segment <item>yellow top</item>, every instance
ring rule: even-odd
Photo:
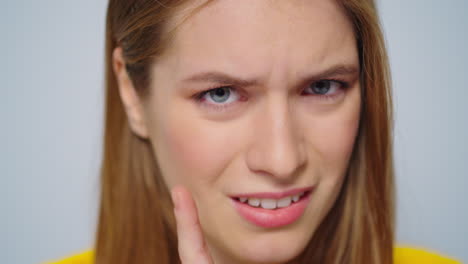
[[[394,263],[397,264],[461,264],[461,262],[456,261],[437,254],[420,249],[409,248],[405,248],[397,247],[394,252]],[[48,264],[93,264],[93,251],[87,251],[86,252],[72,256],[57,262],[52,262]]]

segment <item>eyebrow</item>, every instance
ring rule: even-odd
[[[257,85],[261,82],[255,79],[250,80],[234,77],[228,74],[217,71],[211,71],[209,72],[204,72],[195,74],[183,80],[183,82],[202,82],[215,83],[226,84],[245,87]],[[340,64],[331,67],[323,71],[301,79],[300,83],[309,82],[314,80],[318,80],[331,78],[335,76],[352,75],[359,73],[359,67],[353,64]]]

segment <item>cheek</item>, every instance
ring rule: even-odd
[[[360,104],[359,95],[352,94],[349,101],[342,107],[336,111],[321,117],[316,117],[309,125],[308,129],[310,136],[309,141],[315,151],[321,165],[317,166],[322,170],[321,175],[333,175],[333,178],[343,176],[348,165],[350,157],[352,153],[359,125],[360,115]]]
[[[360,102],[359,97],[354,97],[351,102],[338,110],[325,116],[315,118],[313,121],[308,123],[308,130],[310,135],[309,142],[314,152],[314,159],[310,161],[313,168],[313,174],[317,176],[317,181],[318,187],[314,196],[315,202],[310,205],[314,208],[309,211],[309,217],[318,221],[322,221],[333,205],[340,192],[346,173],[358,130],[360,118]]]
[[[155,151],[157,154],[162,173],[166,181],[170,187],[179,184],[186,186],[196,193],[209,186],[215,183],[231,156],[232,148],[228,148],[228,134],[205,122],[189,115],[183,119],[184,114],[179,111],[176,116],[169,117],[163,125],[159,136],[158,137],[159,146],[155,146]]]
[[[315,144],[321,155],[325,164],[328,165],[347,163],[350,155],[353,149],[359,122],[358,114],[355,116],[343,116],[321,122],[320,128],[316,129],[316,133],[320,134],[319,139]]]

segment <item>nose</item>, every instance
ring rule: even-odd
[[[252,141],[247,153],[247,164],[250,170],[258,174],[264,174],[269,176],[280,182],[291,182],[296,178],[300,171],[306,163],[306,153],[301,131],[299,131],[299,121],[294,112],[294,107],[288,104],[287,100],[278,97],[265,104],[265,106],[260,108],[253,121],[252,136]]]

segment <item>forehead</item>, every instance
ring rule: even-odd
[[[298,72],[302,67],[311,70],[319,70],[335,63],[345,63],[350,64],[358,62],[353,27],[341,8],[335,1],[329,0],[215,0],[192,15],[177,28],[174,40],[166,56],[175,68],[177,67],[179,75],[184,75],[185,71],[195,67],[231,71],[248,71],[260,74],[273,71],[282,67],[298,66]],[[198,2],[194,7],[201,4]]]

